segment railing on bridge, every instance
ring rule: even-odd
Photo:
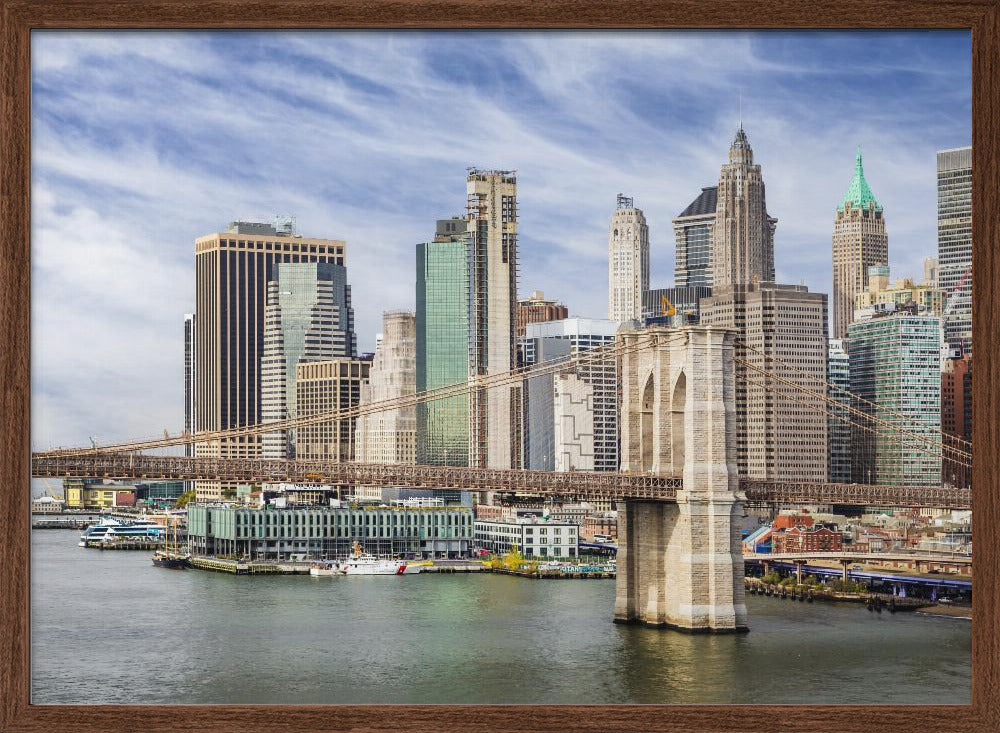
[[[78,477],[136,479],[216,480],[246,483],[283,482],[370,486],[398,486],[570,496],[582,498],[639,499],[673,502],[682,486],[682,477],[646,474],[578,471],[565,472],[396,464],[375,464],[306,460],[275,460],[236,458],[152,456],[138,454],[103,454],[88,456],[33,456],[32,475],[38,477]],[[748,502],[807,504],[836,504],[964,509],[971,508],[971,490],[958,488],[817,483],[741,479],[740,488]]]

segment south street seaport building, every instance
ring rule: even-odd
[[[188,514],[188,534],[192,554],[201,555],[232,555],[264,560],[290,560],[292,555],[311,557],[347,557],[355,541],[361,543],[367,552],[377,555],[406,555],[424,558],[458,558],[470,556],[473,539],[473,515],[469,507],[435,507],[431,508],[391,507],[344,508],[326,507],[283,509],[270,507],[259,509],[219,505],[191,505]]]

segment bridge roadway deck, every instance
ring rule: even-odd
[[[279,482],[345,485],[467,489],[477,491],[512,492],[619,500],[632,499],[675,502],[683,481],[679,476],[627,473],[575,471],[565,472],[396,464],[391,465],[307,460],[274,460],[235,458],[154,456],[134,453],[61,456],[33,455],[32,477],[87,477],[91,478],[201,480],[247,483]],[[741,479],[740,488],[749,502],[761,502],[967,509],[971,507],[971,490],[940,487],[889,486]]]
[[[796,553],[744,553],[743,558],[747,561],[778,562],[787,562],[817,560],[824,560],[844,562],[905,562],[936,563],[960,565],[972,565],[972,558],[968,556],[957,556],[937,554],[889,553],[854,552],[829,552],[816,551]]]

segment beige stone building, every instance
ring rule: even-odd
[[[296,368],[296,384],[297,416],[302,418],[349,408],[359,404],[362,388],[368,381],[371,361],[347,358],[338,358],[330,360],[298,364]],[[298,427],[297,440],[297,458],[346,462],[355,460],[355,436],[356,418],[343,418]]]
[[[345,264],[346,244],[339,240],[305,238],[295,234],[291,226],[246,222],[233,222],[227,231],[209,234],[195,239],[196,304],[194,329],[196,358],[194,363],[195,433],[224,430],[261,423],[262,419],[261,390],[261,358],[263,354],[267,283],[272,279],[278,262]],[[195,454],[201,456],[252,458],[260,456],[261,439],[258,435],[237,438],[196,442]],[[236,488],[218,481],[200,481],[194,483],[199,500],[221,499],[223,490]]]
[[[701,300],[701,324],[734,327],[748,348],[737,347],[738,356],[757,368],[771,371],[803,387],[825,393],[827,362],[827,295],[809,292],[805,286],[761,283],[756,285],[714,289],[713,296]],[[828,474],[828,428],[826,414],[821,404],[805,405],[793,398],[801,399],[801,394],[790,394],[790,389],[741,364],[736,363],[737,461],[740,474],[751,478],[826,481]],[[806,373],[801,374],[778,363],[783,362]]]
[[[875,198],[864,176],[860,146],[857,153],[854,175],[849,188],[837,210],[833,229],[833,339],[846,339],[848,326],[854,321],[855,298],[868,288],[869,267],[888,264],[888,239],[882,207]]]
[[[609,230],[609,319],[618,322],[642,318],[642,295],[649,287],[649,231],[643,211],[634,207],[633,199],[619,194],[617,200],[617,205]]]
[[[917,305],[918,313],[943,316],[947,302],[947,294],[944,289],[928,284],[917,285],[912,278],[900,278],[890,285],[889,268],[881,265],[869,268],[867,289],[855,295],[855,313],[852,322],[858,320],[862,314],[870,317],[872,308],[880,304],[890,303],[901,305],[912,302]]]
[[[388,311],[383,314],[383,330],[370,368],[368,383],[361,386],[360,401],[362,405],[410,396],[416,392],[416,315],[409,311]],[[412,406],[396,408],[358,417],[356,425],[355,450],[356,460],[360,462],[390,464],[413,464],[416,460],[416,408]]]

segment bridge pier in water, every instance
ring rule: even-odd
[[[727,633],[747,630],[742,549],[736,520],[742,515],[735,442],[734,331],[710,327],[690,326],[681,328],[657,328],[621,333],[627,347],[651,338],[651,349],[626,349],[622,357],[622,471],[683,475],[683,488],[677,492],[676,503],[629,499],[619,504],[618,555],[614,620],[618,623],[634,623],[699,632]]]

